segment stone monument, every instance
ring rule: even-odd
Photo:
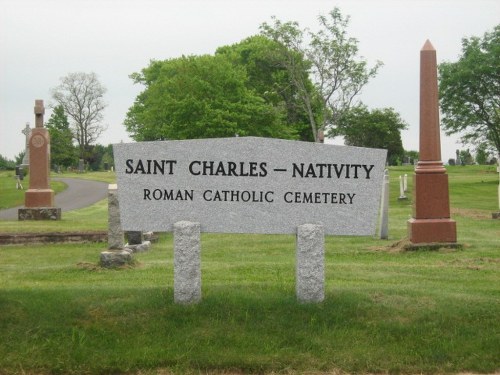
[[[174,302],[181,304],[198,303],[201,299],[201,232],[230,233],[296,234],[296,294],[299,301],[305,303],[319,303],[325,299],[324,235],[361,235],[370,236],[375,235],[387,150],[251,137],[234,137],[191,140],[142,142],[126,144],[122,143],[113,145],[119,190],[120,226],[123,231],[154,231],[174,233]]]
[[[29,188],[25,194],[25,208],[18,209],[18,220],[59,220],[61,217],[61,208],[54,208],[54,192],[50,187],[50,140],[48,130],[44,128],[43,117],[45,110],[42,100],[36,100],[34,109],[35,117],[35,128],[31,129],[31,133],[29,137],[29,153],[30,179]]]
[[[420,159],[415,169],[414,180],[414,196],[413,217],[408,222],[408,231],[410,240],[413,244],[436,243],[455,243],[457,238],[456,231],[456,222],[450,219],[448,176],[441,160],[439,114],[438,95],[436,51],[428,39],[420,52],[420,134],[419,145]]]
[[[27,122],[25,127],[22,131],[22,132],[25,136],[25,153],[22,162],[21,167],[25,168],[26,170],[29,166],[29,160],[30,156],[29,149],[29,141],[31,133],[31,130],[29,122]]]

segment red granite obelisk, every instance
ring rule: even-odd
[[[19,220],[56,220],[60,219],[60,208],[54,208],[54,192],[50,187],[50,140],[48,130],[44,128],[43,116],[45,111],[43,100],[36,100],[34,109],[35,117],[35,128],[31,129],[31,134],[29,140],[29,153],[30,179],[29,188],[25,194],[25,208],[19,210],[18,216]]]
[[[414,195],[413,218],[408,221],[408,231],[410,240],[413,244],[436,243],[455,243],[457,239],[456,230],[456,222],[450,218],[448,176],[441,160],[438,90],[436,51],[428,39],[420,52],[420,122],[419,161],[415,169],[414,180]]]

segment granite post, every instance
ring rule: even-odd
[[[174,302],[180,304],[191,304],[199,302],[201,298],[201,238],[200,234],[201,230],[200,223],[184,221],[174,223]]]
[[[386,169],[384,172],[384,180],[382,190],[382,194],[380,212],[380,239],[388,239],[388,224],[389,202],[389,192],[390,194],[389,185],[390,182],[389,177],[389,171]]]
[[[31,129],[29,140],[29,155],[30,177],[29,189],[25,192],[25,208],[19,209],[18,214],[19,220],[59,220],[61,217],[61,208],[54,208],[54,192],[50,187],[50,140],[48,130],[44,128],[43,117],[45,110],[42,100],[36,100],[34,109],[35,117],[35,128]]]
[[[121,227],[120,214],[117,188],[117,184],[109,184],[108,187],[108,249],[124,249],[124,233]]]
[[[420,52],[420,118],[419,161],[415,169],[414,180],[414,197],[413,216],[408,222],[408,231],[410,240],[413,244],[436,243],[455,243],[457,238],[456,233],[456,222],[450,219],[448,177],[441,158],[438,92],[436,51],[428,39]]]
[[[325,280],[324,271],[324,229],[322,225],[318,224],[305,224],[297,227],[296,252],[296,294],[299,302],[310,303],[317,303],[324,301],[324,284]]]

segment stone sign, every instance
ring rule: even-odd
[[[122,228],[126,231],[173,231],[173,224],[180,221],[200,222],[202,232],[245,233],[297,233],[297,225],[322,223],[326,235],[373,235],[375,231],[387,150],[339,146],[315,143],[248,137],[230,138],[176,141],[164,141],[114,144],[114,150]]]

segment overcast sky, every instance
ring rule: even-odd
[[[424,0],[372,1],[354,0],[349,1],[303,0],[187,0],[183,1],[155,0],[0,0],[0,154],[12,159],[24,149],[25,139],[21,132],[28,121],[34,127],[34,99],[43,99],[46,105],[45,122],[50,118],[50,89],[58,85],[61,77],[73,72],[96,72],[101,83],[108,89],[104,99],[108,104],[104,114],[107,129],[98,143],[105,144],[130,141],[123,124],[126,113],[142,87],[133,84],[129,75],[146,67],[151,59],[159,60],[188,55],[212,54],[220,46],[236,43],[259,32],[259,25],[274,16],[283,21],[298,21],[301,27],[317,28],[317,16],[327,13],[337,5],[342,13],[351,17],[348,33],[359,41],[360,52],[371,64],[380,59],[385,65],[363,91],[361,98],[370,108],[393,107],[409,125],[409,130],[403,132],[403,143],[406,150],[418,150],[419,51],[428,38],[437,50],[438,61],[456,61],[461,52],[461,38],[472,36],[481,36],[500,22],[500,0]],[[455,156],[455,150],[463,147],[456,143],[457,138],[442,136],[442,158],[444,162]]]

